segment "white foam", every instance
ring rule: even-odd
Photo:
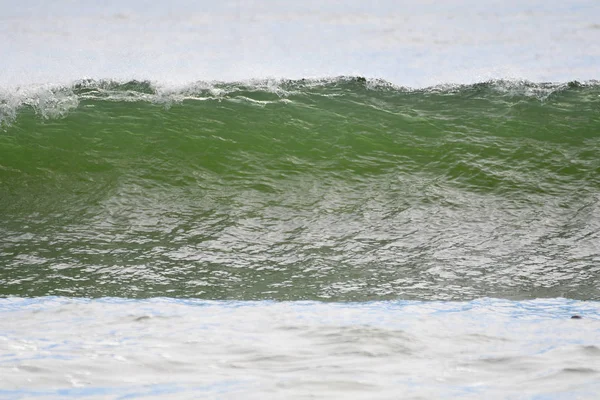
[[[11,122],[16,118],[17,112],[22,106],[30,106],[40,116],[45,119],[50,118],[58,118],[67,115],[69,111],[76,108],[79,104],[79,100],[77,96],[70,88],[61,86],[51,85],[30,85],[23,88],[19,87],[13,90],[0,90],[0,125]]]

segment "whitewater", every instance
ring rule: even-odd
[[[376,1],[288,2],[270,0],[205,2],[175,0],[165,4],[134,0],[93,3],[25,1],[0,3],[0,398],[47,398],[325,398],[596,399],[600,389],[600,6],[594,1],[454,1],[443,2]]]

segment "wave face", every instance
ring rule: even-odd
[[[0,294],[34,296],[54,295],[88,297],[113,296],[141,298],[159,296],[217,299],[338,300],[406,299],[465,300],[486,296],[508,298],[562,297],[600,300],[600,87],[598,83],[540,84],[506,81],[413,90],[358,77],[317,80],[201,83],[171,89],[145,82],[82,81],[70,86],[17,89],[0,93]]]

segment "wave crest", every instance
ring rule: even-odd
[[[592,90],[592,98],[597,98],[600,86],[600,82],[596,81],[555,83],[538,83],[522,80],[492,80],[474,84],[443,84],[419,89],[394,85],[386,80],[356,76],[340,76],[294,80],[286,79],[259,79],[233,82],[211,81],[199,81],[184,85],[174,86],[146,80],[121,81],[109,79],[104,80],[84,79],[76,81],[69,85],[56,85],[48,84],[16,88],[12,90],[0,89],[0,126],[10,125],[17,117],[20,109],[29,108],[43,119],[62,118],[78,107],[81,101],[144,102],[163,104],[167,107],[188,100],[246,100],[262,105],[302,96],[318,96],[333,97],[345,95],[356,96],[404,96],[431,95],[512,99],[531,99],[543,102],[549,100],[553,95],[567,91]]]

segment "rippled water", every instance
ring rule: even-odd
[[[542,85],[523,82],[501,82],[414,91],[375,81],[341,78],[328,81],[259,82],[255,84],[196,85],[168,93],[144,83],[87,82],[12,100],[17,114],[6,111],[6,126],[0,140],[2,186],[2,286],[5,294],[36,296],[50,295],[151,297],[163,295],[212,299],[336,300],[427,299],[463,300],[487,296],[518,299],[544,297],[599,299],[599,241],[600,145],[597,84]],[[44,115],[58,113],[64,117],[44,119]]]

